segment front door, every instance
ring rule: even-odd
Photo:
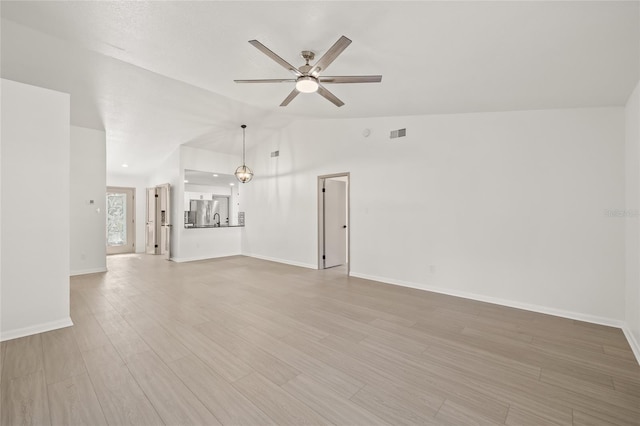
[[[131,253],[135,251],[135,217],[134,212],[135,188],[108,187],[106,197],[106,238],[107,246],[106,250],[107,254]]]

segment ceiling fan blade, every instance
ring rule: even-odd
[[[234,80],[234,82],[239,83],[277,83],[292,82],[296,82],[296,79],[254,79],[250,80]]]
[[[343,102],[332,93],[321,85],[319,85],[317,92],[319,94],[325,98],[327,99],[338,107],[344,106],[344,102]]]
[[[298,77],[303,75],[297,68],[290,64],[258,41],[256,40],[251,40],[248,42],[265,54],[275,61]]]
[[[319,81],[326,84],[351,83],[377,83],[382,81],[382,75],[370,75],[368,76],[322,76],[318,78]]]
[[[312,68],[309,72],[312,75],[317,77],[318,73],[325,70],[352,41],[345,36],[341,36],[338,40],[320,59]]]
[[[282,107],[287,106],[300,92],[296,89],[294,88],[292,92],[286,97],[280,105]]]

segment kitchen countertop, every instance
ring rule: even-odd
[[[215,225],[205,225],[193,226],[189,226],[185,224],[185,229],[194,229],[215,228],[233,228],[244,227],[244,225],[219,225],[221,226]]]

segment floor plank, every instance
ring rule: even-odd
[[[86,373],[85,365],[80,351],[76,343],[74,335],[71,327],[65,328],[41,334],[43,348],[44,364],[47,382],[49,384],[64,380],[74,376]]]
[[[510,405],[505,424],[509,426],[536,425],[546,425],[546,424],[562,426],[569,426],[573,424],[573,413],[564,420],[551,419],[520,407],[516,405]]]
[[[496,425],[505,424],[502,422],[497,422],[485,416],[480,412],[469,407],[461,405],[449,400],[446,400],[438,412],[435,417],[437,421],[443,424],[452,426],[471,425],[479,426],[482,425]]]
[[[423,404],[417,403],[406,398],[399,396],[394,392],[366,385],[350,398],[350,400],[384,420],[390,424],[397,425],[434,424],[439,424],[434,417],[438,410]]]
[[[18,378],[44,370],[44,366],[42,344],[41,334],[30,336],[12,340],[5,342],[6,346],[2,372],[2,382],[7,382],[15,378]]]
[[[135,379],[162,419],[167,424],[217,425],[221,424],[214,416],[168,367],[153,352],[144,352],[131,357],[127,365]]]
[[[99,426],[107,424],[99,402],[96,396],[91,382],[88,375],[84,373],[56,383],[48,386],[48,392],[50,404],[51,423],[55,425],[92,425]]]
[[[169,363],[169,367],[186,385],[193,393],[197,395],[205,406],[225,425],[264,425],[277,424],[223,378],[211,370],[195,356],[188,356]]]
[[[2,384],[1,401],[1,419],[0,423],[3,425],[51,425],[45,377],[43,369],[13,379],[8,379]]]
[[[174,324],[169,327],[169,333],[200,359],[209,367],[230,381],[234,381],[251,373],[254,370],[244,362],[220,345],[205,337],[194,328],[183,326],[179,324]]]
[[[276,384],[281,385],[285,383],[300,374],[300,371],[277,358],[264,351],[254,344],[215,324],[210,322],[197,326],[196,329],[213,341],[218,343],[240,360],[259,373]]]
[[[86,314],[74,319],[74,325],[72,329],[74,333],[78,347],[81,351],[85,351],[97,348],[111,343],[103,330],[92,314]]]
[[[296,348],[286,344],[279,340],[260,331],[251,327],[240,330],[240,335],[249,340],[259,345],[264,350],[300,371],[314,378],[337,393],[347,398],[351,396],[360,389],[363,385],[361,381],[330,366]]]
[[[164,328],[157,326],[146,328],[141,332],[141,336],[147,345],[165,362],[170,362],[181,358],[190,354],[191,352],[183,345],[179,341],[179,340],[167,332]]]
[[[121,358],[125,360],[131,356],[151,349],[147,343],[132,329],[130,331],[123,333],[109,334],[108,337]]]
[[[134,426],[155,425],[164,424],[159,416],[135,380],[126,366],[122,365],[117,367],[90,371],[89,374],[107,421],[111,425],[129,425]]]
[[[435,387],[429,387],[427,383],[422,383],[419,388],[402,380],[393,374],[365,363],[357,357],[336,350],[299,333],[293,333],[282,340],[317,358],[326,364],[351,376],[356,377],[371,388],[379,390],[384,390],[398,399],[405,400],[407,404],[423,408],[429,417],[435,414],[444,401],[446,393]]]
[[[268,415],[276,424],[281,425],[301,426],[302,425],[329,425],[332,423],[294,397],[284,391],[279,387],[262,376],[258,373],[253,373],[235,382],[233,385],[235,387],[258,407]]]
[[[574,410],[573,415],[573,426],[618,426],[623,423],[619,423],[616,419],[605,418],[609,416],[604,416],[600,415],[596,417],[596,416],[589,414],[579,410]]]
[[[366,425],[389,425],[389,424],[365,409],[363,409],[349,400],[341,397],[311,378],[302,374],[292,379],[282,386],[282,388],[296,398],[300,400],[310,407],[335,424]]]
[[[114,368],[125,363],[124,362],[115,348],[109,341],[107,344],[81,352],[83,358],[86,366],[87,370],[91,371],[103,368]]]
[[[362,360],[370,365],[419,388],[423,387],[428,392],[434,385],[447,395],[447,399],[455,400],[457,404],[482,413],[498,422],[503,422],[508,409],[508,404],[495,398],[490,391],[484,389],[480,386],[472,387],[467,383],[467,377],[454,369],[439,365],[421,362],[421,358],[391,350],[387,347],[378,347],[367,342],[353,343],[337,337],[322,339],[322,342],[330,346],[344,351]]]
[[[109,335],[130,333],[132,330],[131,326],[128,324],[119,312],[115,310],[94,314],[94,317],[103,330],[105,334]]]

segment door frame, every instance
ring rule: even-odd
[[[159,255],[163,255],[167,260],[171,260],[171,238],[172,226],[171,222],[172,218],[171,185],[167,183],[154,186],[146,189],[146,211],[145,240],[145,252],[148,254]],[[164,217],[161,215],[164,210]]]
[[[318,262],[317,270],[324,270],[324,262],[323,258],[324,248],[324,201],[322,189],[323,189],[323,181],[329,178],[346,177],[347,183],[346,191],[347,227],[347,248],[346,252],[347,260],[347,275],[350,275],[350,261],[351,257],[350,253],[351,249],[351,219],[350,196],[351,187],[350,178],[350,172],[344,172],[338,173],[317,176],[317,205],[318,235],[317,258]]]
[[[108,255],[130,253],[135,253],[136,249],[136,213],[135,209],[136,199],[136,187],[127,187],[107,186],[105,196],[110,193],[124,193],[131,194],[131,206],[127,205],[127,213],[131,213],[131,223],[127,223],[127,240],[131,242],[131,249],[128,245],[118,248],[109,250],[109,247],[116,247],[114,246],[109,246],[107,242],[107,238],[105,234],[106,254]],[[127,194],[127,204],[129,204],[129,197]],[[105,211],[107,207],[105,204]]]
[[[172,187],[168,182],[164,184],[156,185],[156,190],[160,190],[159,202],[160,212],[165,211],[164,221],[160,216],[159,226],[160,232],[160,238],[158,241],[160,244],[160,254],[164,256],[166,260],[170,260],[171,256],[172,207],[171,197]],[[155,220],[158,220],[157,215]]]

